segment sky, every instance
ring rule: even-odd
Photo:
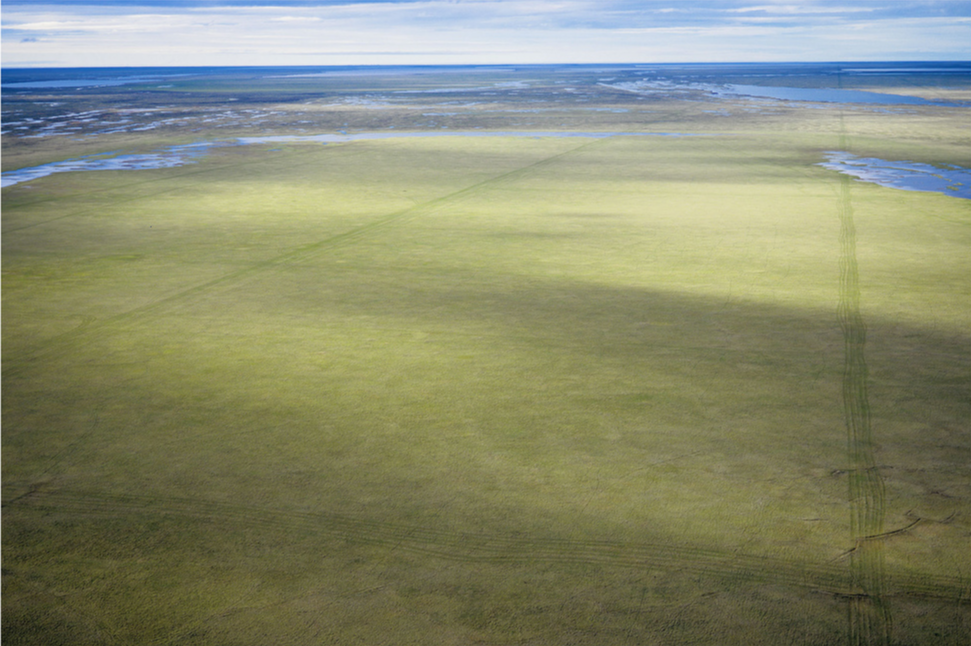
[[[267,65],[413,65],[599,63],[971,60],[971,2],[964,0],[301,0],[2,0],[2,67],[234,66]]]

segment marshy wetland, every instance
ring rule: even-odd
[[[208,68],[132,70],[3,70],[3,631],[4,644],[820,644],[962,645],[971,633],[971,206],[967,198],[971,67],[962,64],[540,66],[456,68]],[[731,92],[731,87],[835,89],[921,98],[904,104],[791,100]],[[939,178],[944,187],[895,185],[894,169]]]

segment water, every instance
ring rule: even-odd
[[[184,75],[164,74],[163,75],[141,76],[134,76],[115,78],[86,78],[48,79],[31,81],[9,82],[3,82],[2,87],[6,89],[62,89],[94,87],[114,87],[132,84],[156,82],[161,79]]]
[[[72,79],[22,82],[8,83],[3,83],[3,88],[15,89],[69,88],[96,87],[111,87],[143,82],[149,82],[151,78],[133,78],[128,80],[120,79],[111,80],[107,79],[98,80]]]
[[[117,155],[106,153],[93,155],[27,168],[4,172],[0,178],[0,187],[6,187],[62,172],[157,169],[175,167],[195,162],[212,147],[220,144],[198,143],[166,148],[152,153]]]
[[[673,94],[702,91],[717,99],[728,97],[744,97],[790,101],[848,104],[891,105],[916,105],[942,107],[971,107],[971,104],[933,101],[918,97],[857,90],[846,90],[835,88],[813,88],[735,84],[722,84],[693,80],[683,81],[662,80],[642,80],[628,81],[610,84],[600,83],[606,87],[647,95],[658,93]]]
[[[845,152],[832,151],[826,153],[828,161],[819,165],[832,170],[855,177],[860,180],[891,188],[913,191],[935,192],[958,198],[971,199],[971,169],[955,166],[939,167],[921,163],[902,161],[888,161],[875,158],[861,158]]]
[[[832,88],[807,88],[746,85],[729,85],[714,92],[718,95],[727,94],[738,96],[751,96],[790,101],[869,104],[892,105],[929,105],[951,107],[967,107],[960,104],[931,101],[917,97],[856,90],[847,90]]]

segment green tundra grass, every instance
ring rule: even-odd
[[[826,109],[704,120],[690,101],[659,106],[658,121],[702,136],[400,138],[327,145],[292,143],[217,148],[197,164],[161,170],[61,173],[3,191],[3,637],[5,644],[590,644],[967,644],[971,623],[969,382],[971,378],[971,211],[966,200],[857,183],[818,166],[826,150],[964,165],[968,141],[946,137],[964,112],[882,115]],[[56,158],[58,144],[4,154]]]

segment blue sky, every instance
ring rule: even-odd
[[[96,2],[91,0],[2,0],[2,62],[4,67],[68,66],[464,64],[761,61],[971,60],[971,2],[964,0],[560,0],[126,0]]]

